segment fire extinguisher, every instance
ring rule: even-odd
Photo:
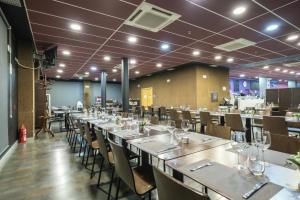
[[[19,130],[19,143],[23,143],[22,144],[26,143],[27,135],[27,131],[25,126],[23,125],[25,124],[22,124],[20,129]]]

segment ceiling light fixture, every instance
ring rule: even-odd
[[[170,46],[168,45],[170,44],[162,44],[161,47],[162,50],[168,50]]]
[[[277,72],[281,70],[280,68],[276,68],[275,71],[277,71]]]
[[[64,50],[63,49],[62,54],[67,56],[71,54],[71,52],[67,50]]]
[[[286,73],[289,71],[286,69],[281,72]]]
[[[240,77],[245,77],[245,74],[240,74]]]
[[[64,67],[67,66],[63,63],[60,63],[59,66],[60,67]]]
[[[89,75],[89,72],[85,72],[85,75]]]
[[[273,31],[279,28],[279,25],[277,24],[272,24],[268,26],[267,26],[265,30],[269,32]]]
[[[114,77],[113,81],[116,82],[116,79]]]
[[[62,69],[58,69],[57,72],[58,73],[63,73],[63,70]]]
[[[191,53],[195,56],[196,56],[200,55],[200,51],[199,50],[195,50]]]
[[[135,71],[135,74],[140,74],[140,72],[139,71]]]
[[[234,58],[228,58],[227,61],[228,63],[232,63],[234,60]]]
[[[80,76],[79,79],[82,80],[84,78]]]
[[[260,77],[256,76],[255,79],[258,79]]]
[[[157,68],[161,68],[162,66],[162,64],[161,63],[157,63],[156,66]]]
[[[73,24],[70,24],[70,27],[72,30],[79,31],[82,29],[81,25],[75,23],[71,23]]]
[[[118,70],[114,68],[112,70],[113,73],[116,73]]]
[[[60,75],[56,75],[56,78],[61,78],[61,76]]]
[[[262,67],[264,68],[262,69],[269,69],[269,66],[267,65]]]
[[[93,80],[98,81],[100,79],[97,77]]]
[[[110,61],[111,59],[111,57],[109,56],[105,56],[102,58],[106,61]]]
[[[92,66],[89,68],[93,71],[97,71],[97,67],[96,66]]]
[[[296,73],[297,76],[300,75],[299,71],[298,73]]]
[[[222,56],[220,55],[218,55],[213,58],[216,60],[221,60],[222,58]]]
[[[282,79],[279,79],[279,82],[282,82]]]
[[[133,36],[129,36],[128,39],[127,39],[129,43],[136,43],[137,42],[137,38]]]
[[[286,40],[289,41],[293,41],[299,38],[299,35],[293,34],[295,35],[292,35],[288,36]]]
[[[138,62],[134,59],[130,59],[130,64],[134,64],[133,65],[137,63]]]
[[[295,74],[295,71],[291,71],[288,73],[292,74]]]
[[[233,14],[236,15],[240,15],[246,11],[246,7],[244,6],[238,6],[240,7],[236,7],[233,11]]]

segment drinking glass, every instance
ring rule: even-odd
[[[249,149],[248,150],[248,167],[251,173],[256,176],[260,176],[264,174],[265,169],[265,165],[263,161],[262,163],[263,157],[263,150],[258,148],[259,147],[255,145],[251,145]]]
[[[269,166],[269,163],[265,162],[264,155],[264,151],[268,149],[269,147],[270,149],[271,143],[271,135],[269,131],[265,131],[265,130],[259,135],[258,133],[255,138],[255,143],[258,148],[261,149],[262,153],[262,160],[265,164],[265,166]]]
[[[245,160],[244,156],[245,158],[244,152],[247,147],[246,136],[245,138],[245,133],[241,132],[232,132],[231,137],[231,145],[233,150],[237,152],[238,162],[236,166],[238,169],[242,169],[241,170],[246,168],[245,165],[246,158]],[[241,158],[243,159],[243,163],[241,163]]]
[[[170,133],[172,133],[176,127],[176,124],[174,120],[169,120],[167,126],[169,128],[167,128]]]
[[[181,127],[184,132],[187,132],[190,128],[190,124],[189,120],[185,119],[183,119],[181,123]]]

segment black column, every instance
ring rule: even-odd
[[[128,58],[122,58],[121,74],[122,94],[122,104],[123,112],[129,112],[129,69]]]
[[[101,103],[102,107],[106,108],[104,107],[106,107],[106,89],[107,77],[107,73],[103,71],[102,70],[100,77],[101,75]]]

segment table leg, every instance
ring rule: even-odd
[[[251,118],[246,118],[246,125],[245,123],[246,129],[246,141],[249,143],[251,143]]]
[[[183,174],[180,172],[174,169],[173,170],[173,177],[179,181],[183,182]]]
[[[224,126],[225,124],[225,117],[224,116],[220,116],[220,125]]]

